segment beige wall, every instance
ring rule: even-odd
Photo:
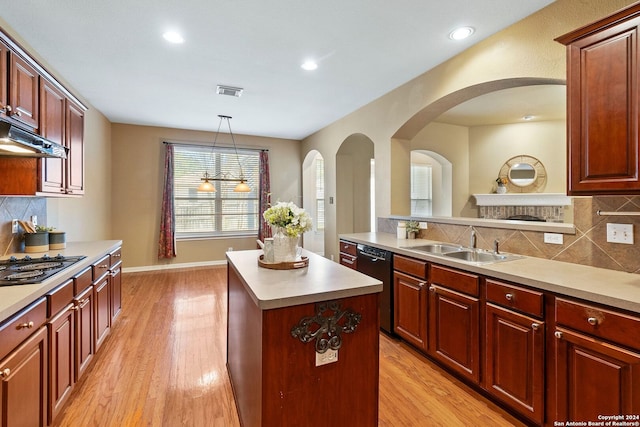
[[[157,255],[162,193],[164,158],[164,141],[212,144],[215,133],[154,127],[112,124],[112,169],[113,175],[112,194],[113,212],[112,217],[113,237],[123,240],[124,267],[147,267],[156,265],[204,263],[224,259],[226,250],[231,246],[236,250],[256,248],[255,237],[248,238],[181,241],[177,243],[177,258],[170,260],[158,260]],[[272,201],[292,201],[301,205],[301,158],[299,141],[239,135],[235,135],[237,146],[245,148],[263,148],[269,150],[271,178]],[[228,135],[220,134],[217,145],[226,146]]]
[[[401,202],[405,186],[392,187],[392,177],[401,172],[403,162],[393,158],[396,153],[403,155],[407,149],[397,150],[391,145],[403,145],[403,139],[410,139],[442,111],[435,111],[431,117],[427,108],[440,99],[470,86],[507,79],[528,78],[544,78],[561,80],[566,79],[565,48],[553,40],[558,36],[603,17],[633,2],[633,0],[558,0],[553,4],[477,44],[466,51],[315,133],[303,141],[303,155],[314,148],[320,150],[326,159],[334,158],[340,144],[349,134],[362,133],[375,142],[376,174],[376,216],[385,217],[394,212],[396,199]],[[325,237],[325,256],[336,255],[338,250],[337,232],[328,225]],[[327,162],[326,191],[328,198],[336,193],[336,180],[329,177],[335,174],[335,164]],[[335,218],[335,206],[328,206],[327,219]],[[404,209],[400,203],[398,210]]]

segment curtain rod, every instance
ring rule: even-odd
[[[640,216],[640,212],[636,211],[620,211],[612,212],[597,210],[595,215],[602,216]]]
[[[191,147],[204,147],[211,148],[211,142],[207,143],[198,144],[194,143],[180,143],[167,141],[163,141],[163,144],[167,144],[180,146]],[[238,145],[239,149],[251,150],[262,151],[270,151],[266,148],[242,146]],[[216,147],[227,148],[233,148],[233,145],[221,144],[216,143]]]

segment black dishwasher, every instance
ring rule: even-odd
[[[381,329],[389,334],[393,334],[393,291],[392,268],[392,252],[358,243],[357,248],[357,270],[362,273],[379,280],[383,283],[383,288],[379,299],[380,325]]]

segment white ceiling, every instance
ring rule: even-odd
[[[83,97],[113,122],[215,131],[219,114],[233,116],[232,127],[234,133],[301,139],[370,102],[483,39],[553,2],[549,0],[348,0],[109,0],[29,0],[3,2],[0,17]],[[460,25],[472,25],[477,31],[469,40],[455,42],[448,38],[448,32]],[[241,98],[215,95],[216,84],[242,87],[245,91]],[[186,40],[182,45],[170,45],[161,38],[166,29],[177,29]],[[299,65],[309,57],[319,61],[319,68],[312,72],[302,70]]]

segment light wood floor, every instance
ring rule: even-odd
[[[214,267],[123,274],[123,311],[89,369],[74,389],[70,402],[56,420],[55,426],[189,426],[238,427],[239,422],[226,369],[226,267]],[[428,360],[405,344],[381,334],[379,426],[522,426],[519,422],[432,364]]]

